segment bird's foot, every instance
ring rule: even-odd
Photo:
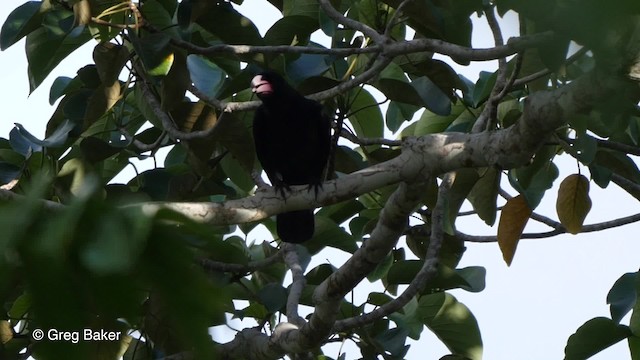
[[[313,188],[314,192],[315,198],[317,201],[318,193],[319,191],[323,189],[323,187],[322,182],[313,182],[315,183],[311,183],[308,185],[307,192],[310,192]]]
[[[281,181],[279,181],[275,183],[274,186],[276,193],[279,193],[286,201],[286,192],[290,192],[291,190],[288,184],[285,183]]]

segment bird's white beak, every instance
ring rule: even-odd
[[[251,80],[252,92],[253,92],[260,95],[267,94],[273,93],[273,89],[271,83],[266,80],[265,81],[261,75],[257,75]]]

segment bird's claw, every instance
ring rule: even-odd
[[[323,189],[322,182],[313,182],[315,183],[311,183],[308,185],[307,192],[310,192],[313,188],[314,192],[315,198],[317,200],[319,190],[321,190]]]
[[[286,192],[290,192],[291,190],[288,184],[278,181],[280,182],[275,183],[274,186],[276,193],[280,193],[280,194],[286,201]]]

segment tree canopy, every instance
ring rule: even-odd
[[[6,139],[0,139],[0,293],[5,313],[0,323],[0,359],[225,359],[330,358],[322,346],[336,342],[354,342],[359,352],[338,354],[338,358],[401,359],[411,352],[407,339],[419,339],[424,330],[433,332],[451,352],[441,359],[482,359],[483,340],[472,310],[457,300],[448,290],[483,291],[486,270],[481,266],[458,267],[467,242],[497,242],[507,265],[512,263],[520,239],[599,231],[638,222],[640,213],[600,223],[584,223],[591,208],[590,187],[619,188],[640,201],[640,172],[632,156],[640,156],[640,5],[637,1],[415,0],[269,0],[282,15],[264,34],[234,6],[243,2],[200,0],[46,0],[26,2],[11,13],[0,31],[0,49],[5,50],[25,37],[29,88],[34,90],[81,45],[94,43],[93,62],[79,69],[75,77],[58,77],[51,86],[49,100],[54,109],[43,140],[18,123]],[[252,76],[265,69],[279,72],[303,95],[321,102],[332,115],[332,148],[325,181],[317,196],[300,185],[284,198],[263,181],[252,138],[252,113],[260,104],[248,88]],[[565,359],[584,359],[620,341],[628,341],[632,359],[640,359],[640,278],[637,273],[622,274],[607,296],[612,316],[589,319],[567,340]],[[314,238],[302,245],[284,244],[278,240],[272,216],[286,211],[317,208]],[[492,60],[499,62],[496,72],[483,72],[475,83],[456,72],[452,66]],[[489,23],[495,46],[475,49],[471,42],[474,15]],[[227,343],[210,335],[209,328],[227,323],[230,318],[252,320],[252,326],[237,330]],[[457,224],[460,215],[473,216],[497,230],[491,237],[468,233]],[[510,11],[518,14],[520,35],[504,40],[499,18]],[[138,173],[131,159],[155,158],[159,150],[169,148],[168,156],[153,169]],[[336,250],[350,255],[344,265],[327,261],[309,268],[312,257]],[[535,211],[555,183],[559,183],[555,215]],[[575,158],[575,172],[561,180],[556,162],[561,155]],[[349,294],[360,284],[372,283],[365,302],[357,302]],[[546,232],[524,232],[530,218],[550,227]],[[128,184],[113,183],[112,179],[127,168],[135,170]],[[329,38],[327,45],[312,41],[313,32]],[[620,323],[631,312],[629,324]]]

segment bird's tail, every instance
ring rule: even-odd
[[[276,216],[277,232],[282,241],[292,243],[301,243],[308,240],[313,236],[314,230],[314,215],[313,210],[301,210],[283,213]]]

